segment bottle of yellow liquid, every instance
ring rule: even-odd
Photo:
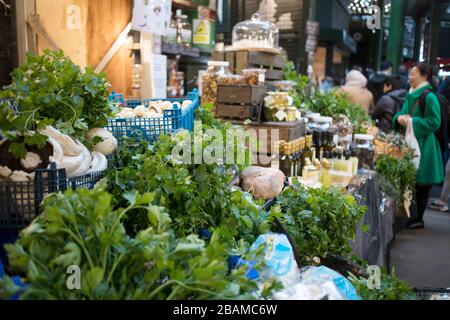
[[[323,159],[321,164],[320,179],[319,181],[321,182],[322,186],[327,188],[331,187],[332,183],[332,177],[331,168],[332,166],[329,160],[325,159]]]

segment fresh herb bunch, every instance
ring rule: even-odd
[[[349,195],[344,195],[338,190],[333,188],[311,189],[307,189],[296,184],[292,187],[285,189],[278,199],[275,206],[271,210],[271,216],[276,217],[282,226],[289,234],[292,238],[295,244],[297,255],[306,261],[310,261],[313,257],[326,257],[328,253],[344,255],[352,251],[348,241],[353,239],[358,225],[367,208],[363,206],[359,206],[355,198]]]
[[[11,264],[15,271],[24,273],[28,281],[25,289],[17,287],[8,276],[0,280],[0,296],[8,297],[20,291],[22,299],[218,299],[250,299],[270,295],[272,288],[279,288],[279,284],[269,279],[265,290],[259,293],[256,282],[247,279],[247,267],[242,266],[230,272],[227,261],[228,255],[229,232],[225,229],[216,229],[207,244],[195,235],[177,238],[171,228],[171,219],[166,208],[153,205],[154,193],[129,193],[125,196],[129,202],[125,208],[113,209],[114,197],[104,190],[106,186],[103,181],[93,190],[80,189],[52,195],[46,199],[43,206],[44,212],[21,234],[17,243],[6,246]],[[133,238],[127,235],[121,219],[131,214],[136,210],[145,210],[149,226],[141,231]],[[68,290],[68,266],[77,265],[81,272],[81,290]],[[254,267],[262,273],[265,267],[260,262]]]
[[[48,138],[36,132],[48,125],[52,125],[63,133],[73,136],[83,142],[88,129],[105,126],[113,111],[112,105],[108,100],[109,89],[110,85],[103,74],[97,75],[90,67],[83,71],[61,52],[46,50],[42,56],[27,55],[27,62],[12,72],[13,83],[0,92],[0,100],[10,100],[17,110],[13,110],[7,102],[0,103],[0,134],[14,142],[11,144],[10,151],[15,156],[19,158],[25,157],[27,145],[43,147]]]
[[[311,111],[319,113],[324,116],[335,117],[342,114],[348,116],[354,128],[354,132],[361,133],[363,127],[365,123],[372,123],[372,120],[366,112],[360,106],[352,104],[343,96],[339,94],[334,91],[331,91],[323,94],[318,92],[312,97],[310,102],[309,107]]]
[[[197,233],[202,229],[213,229],[226,224],[238,238],[243,238],[249,242],[254,241],[256,236],[270,230],[267,213],[261,209],[261,204],[254,202],[250,195],[238,190],[232,190],[230,186],[233,176],[231,172],[231,166],[215,164],[187,164],[175,161],[171,154],[176,144],[177,137],[161,136],[159,141],[150,147],[144,142],[136,147],[134,139],[122,141],[110,168],[106,174],[109,181],[109,190],[119,201],[118,205],[122,206],[124,201],[123,194],[135,190],[141,193],[150,191],[155,192],[155,203],[168,208],[173,222],[173,227],[179,237],[193,233]],[[147,223],[140,214],[135,216],[126,223],[127,228],[138,230],[144,227],[141,223]]]
[[[343,96],[336,93],[336,91],[331,91],[324,93],[317,91],[313,94],[311,90],[310,82],[307,76],[299,74],[296,70],[293,62],[288,62],[284,68],[284,78],[297,83],[295,92],[291,92],[292,97],[293,95],[295,106],[305,112],[310,111],[319,113],[323,116],[332,117],[336,117],[341,114],[348,116],[356,133],[364,133],[364,125],[367,123],[374,123],[367,113],[360,106],[352,104]]]
[[[402,209],[404,200],[404,195],[407,190],[413,192],[415,191],[416,175],[416,171],[413,162],[413,157],[411,153],[406,153],[404,158],[395,158],[389,155],[381,155],[375,164],[375,170],[391,184],[395,191],[396,195],[397,207]]]
[[[311,94],[311,90],[309,78],[307,76],[299,74],[296,69],[294,64],[291,60],[290,62],[286,63],[283,70],[284,79],[295,82],[296,84],[295,92],[291,92],[291,96],[293,97],[295,106],[300,109],[304,108],[305,104],[310,98]]]
[[[372,287],[371,290],[367,279],[363,277],[357,277],[353,274],[349,274],[348,278],[354,286],[359,296],[364,300],[417,300],[417,296],[408,285],[407,283],[397,277],[395,270],[394,268],[389,276],[385,268],[381,268],[381,279],[379,288]]]

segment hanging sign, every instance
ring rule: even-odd
[[[194,32],[193,37],[193,43],[196,44],[204,44],[209,45],[211,41],[211,29],[210,20],[206,19],[194,19],[193,22],[193,28]]]
[[[135,0],[133,10],[132,29],[143,32],[147,32],[152,33],[158,35],[165,35],[167,29],[170,24],[171,12],[171,8],[172,4],[171,0]]]

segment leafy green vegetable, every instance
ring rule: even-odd
[[[310,82],[308,77],[300,74],[296,71],[294,63],[291,61],[284,65],[283,71],[284,79],[286,80],[295,82],[296,84],[295,92],[291,92],[290,94],[294,99],[294,105],[298,108],[304,108],[306,103],[311,95],[311,89]]]
[[[416,171],[412,161],[413,157],[411,153],[407,153],[404,158],[398,159],[388,155],[383,155],[376,161],[375,166],[376,171],[388,181],[394,188],[396,195],[397,204],[398,208],[403,208],[403,203],[404,195],[407,190],[413,192],[415,191],[416,175]]]
[[[214,230],[208,244],[194,235],[178,238],[171,229],[171,219],[166,208],[153,205],[154,193],[130,193],[125,196],[128,202],[128,206],[114,210],[112,206],[114,200],[113,196],[104,190],[106,186],[103,181],[93,190],[67,191],[63,194],[53,194],[46,199],[43,206],[44,212],[26,229],[22,232],[17,243],[6,246],[11,265],[18,272],[23,272],[26,276],[28,288],[24,289],[15,286],[7,276],[0,281],[0,295],[6,298],[17,292],[22,292],[21,299],[233,299],[249,299],[262,297],[258,292],[256,282],[249,280],[246,275],[247,267],[242,266],[230,272],[228,266],[228,245],[231,241],[226,227]],[[127,234],[121,222],[124,217],[132,214],[137,210],[143,210],[147,213],[148,227],[139,231],[133,239]],[[67,268],[73,265],[80,267],[81,290],[70,290],[67,286],[68,275]],[[279,284],[269,279],[266,290],[260,294],[269,294],[273,288],[279,288]],[[259,262],[255,268],[263,273],[265,266]]]
[[[354,128],[354,132],[359,133],[366,133],[364,128],[366,123],[372,124],[372,120],[360,106],[352,104],[343,96],[338,94],[334,91],[322,93],[317,90],[315,93],[312,93],[309,79],[307,76],[299,74],[296,70],[293,62],[288,62],[284,68],[284,78],[287,80],[293,81],[297,84],[295,92],[291,92],[291,96],[293,96],[295,105],[304,112],[310,111],[319,113],[323,116],[332,117],[336,117],[342,114],[348,116]]]
[[[398,278],[394,268],[392,271],[390,276],[385,268],[381,268],[380,288],[373,287],[371,290],[369,285],[368,280],[363,277],[357,277],[350,273],[348,277],[355,287],[359,296],[364,300],[417,300],[417,297],[407,283]]]
[[[17,157],[22,159],[25,155],[26,145],[44,147],[47,137],[34,132],[48,125],[52,125],[64,133],[73,136],[81,141],[85,141],[85,134],[89,128],[104,127],[113,110],[108,98],[110,84],[106,80],[104,74],[97,75],[90,67],[83,71],[60,51],[52,51],[46,50],[44,54],[40,56],[27,55],[27,62],[12,72],[13,83],[0,92],[0,100],[5,99],[10,100],[15,108],[5,101],[0,104],[0,134],[15,142],[11,144],[10,151]]]
[[[135,190],[142,193],[152,190],[155,194],[155,203],[169,209],[175,231],[180,236],[198,232],[202,229],[212,229],[226,224],[233,232],[251,243],[259,234],[270,230],[268,213],[261,209],[261,205],[254,202],[250,194],[237,190],[232,190],[230,186],[233,177],[230,173],[230,167],[214,164],[186,164],[175,162],[170,154],[176,142],[168,136],[161,136],[159,142],[152,146],[148,146],[144,143],[137,146],[135,141],[123,141],[112,163],[112,168],[106,172],[109,183],[109,190],[119,201],[119,205],[123,206],[125,200],[124,195]],[[144,228],[147,222],[144,214],[139,214],[124,222],[128,230],[138,230]]]
[[[366,210],[366,207],[359,206],[353,196],[348,195],[344,195],[338,190],[333,188],[313,189],[306,189],[297,184],[292,187],[285,189],[272,209],[271,215],[277,218],[286,231],[290,234],[295,244],[298,256],[306,261],[310,260],[314,257],[326,257],[328,253],[333,253],[342,255],[351,252],[349,241],[354,238],[357,226]]]

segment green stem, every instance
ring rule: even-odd
[[[152,292],[149,296],[149,300],[150,300],[158,293],[165,288],[175,283],[175,280],[170,280],[166,282],[158,287],[154,290]]]
[[[78,238],[76,234],[75,234],[69,229],[67,229],[67,225],[65,229],[64,227],[61,231],[65,232],[74,238],[74,239],[82,249],[87,258],[89,264],[91,269],[95,268],[91,257],[90,256],[89,252],[84,245],[84,243]]]
[[[225,300],[229,300],[229,298],[215,292],[205,289],[192,287],[187,285],[182,282],[175,280],[170,280],[172,281],[180,286],[184,287],[184,288],[189,290],[194,291],[205,293],[217,298]]]
[[[63,100],[60,100],[60,102],[61,102],[65,105],[69,107],[72,111],[74,116],[73,117],[72,119],[71,117],[71,122],[72,122],[77,119],[78,115],[76,112],[76,111],[73,107],[73,106]]]
[[[120,255],[118,259],[114,262],[113,266],[108,276],[107,280],[108,284],[110,282],[113,275],[120,262],[125,255],[125,253],[124,253]]]

